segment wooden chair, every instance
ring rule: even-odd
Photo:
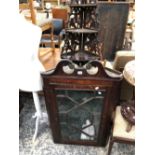
[[[61,35],[60,35],[56,33],[55,35],[55,30],[59,28],[56,28],[53,22],[54,22],[52,18],[45,18],[46,14],[44,12],[44,19],[38,21],[37,18],[34,7],[33,2],[33,0],[29,0],[30,10],[31,11],[32,23],[36,24],[36,25],[40,26],[43,32],[41,42],[42,46],[43,44],[44,46],[49,48],[50,46],[52,49],[52,53],[55,49],[55,47],[57,44],[59,48],[60,47],[61,41]],[[61,23],[59,24],[56,25],[61,25],[62,21],[58,21],[57,19],[57,23]],[[61,27],[63,26],[58,26]],[[47,52],[47,49],[46,50]]]
[[[53,40],[54,36],[53,38],[53,32],[52,17],[48,18],[46,18],[46,14],[47,15],[44,11],[40,11],[38,12],[34,7],[34,5],[33,0],[28,0],[28,1],[27,5],[26,3],[24,4],[20,4],[19,7],[20,10],[27,10],[25,17],[27,19],[34,24],[38,26],[42,29],[42,33],[43,32],[47,30],[49,30],[50,31],[48,35],[48,38],[50,38],[50,46],[49,51],[53,51],[55,46],[53,41],[54,39]],[[46,38],[47,37],[47,33],[45,36],[43,33],[42,38]],[[49,42],[48,43],[49,45]],[[47,52],[47,49],[46,50]]]
[[[132,126],[131,130],[129,131],[127,131],[128,123],[123,117],[121,114],[121,106],[117,106],[116,109],[115,115],[113,123],[113,127],[112,134],[110,138],[110,141],[108,151],[108,155],[110,155],[114,142],[121,143],[130,144],[134,145],[135,143],[135,126]]]
[[[53,18],[62,19],[63,21],[63,28],[65,28],[67,23],[68,15],[68,10],[65,8],[53,8],[52,11]]]
[[[46,14],[43,10],[39,12],[38,13],[34,6],[33,0],[28,0],[28,3],[25,3],[19,4],[20,14],[23,10],[28,12],[25,13],[24,11],[23,14],[27,20],[28,18],[32,23],[41,27],[42,31],[49,29],[51,26],[51,21],[50,17],[49,19],[46,19]]]
[[[52,40],[53,44],[53,48],[57,47],[55,46],[60,47],[62,41],[63,35],[63,20],[61,19],[54,19],[53,17],[52,22],[53,27],[52,32],[53,36],[51,37],[53,37]],[[46,30],[43,34],[44,37],[41,39],[41,44],[42,46],[49,47],[51,43],[50,44],[51,40],[51,39],[49,35],[48,36],[49,32],[47,31]]]
[[[62,41],[64,37],[66,25],[67,25],[68,15],[68,9],[66,8],[53,8],[52,11],[53,20],[54,28],[54,38],[57,38],[58,42],[54,44],[58,45],[58,47],[62,48],[61,47],[63,43]],[[63,24],[61,28],[62,29],[60,32],[60,26],[59,27],[58,29],[58,25],[60,25],[60,24],[60,20],[64,21],[63,22]]]

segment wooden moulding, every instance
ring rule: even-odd
[[[122,80],[122,76],[123,76],[121,72],[104,67],[103,66],[101,62],[97,60],[87,62],[85,65],[86,66],[80,66],[80,67],[72,62],[72,61],[65,59],[67,60],[61,60],[58,64],[54,70],[46,72],[43,72],[42,74],[43,78],[45,74],[45,76],[58,76],[72,77],[76,77],[87,78],[89,77],[101,78],[105,80],[114,80],[118,81]],[[86,71],[92,68],[90,67],[97,67],[98,69],[97,73],[91,74],[88,73],[90,72]],[[72,73],[65,73],[63,67],[68,65]],[[80,72],[81,70],[81,74]]]

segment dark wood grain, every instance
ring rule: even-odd
[[[114,2],[116,3],[109,2],[111,3],[105,2],[98,2],[98,8],[97,6],[98,12],[98,17],[100,22],[99,27],[99,40],[104,44],[102,52],[103,52],[103,57],[109,60],[113,60],[115,55],[115,52],[122,49],[123,42],[124,38],[125,32],[128,16],[129,8],[129,4],[124,2]]]
[[[46,105],[49,116],[51,127],[52,132],[53,134],[54,142],[58,143],[71,144],[88,145],[101,146],[105,146],[107,143],[110,134],[112,117],[113,110],[111,110],[111,107],[114,107],[117,103],[118,105],[118,97],[115,95],[118,95],[121,78],[112,78],[107,75],[106,74],[105,69],[101,64],[99,61],[93,61],[92,64],[97,66],[100,68],[98,73],[94,76],[86,74],[86,72],[81,76],[76,75],[76,71],[73,74],[69,75],[64,73],[62,69],[63,66],[67,64],[67,61],[70,63],[70,62],[71,61],[66,60],[64,61],[60,61],[56,68],[54,72],[50,73],[42,73],[43,83],[43,87],[46,103]],[[95,90],[97,86],[101,90],[105,90],[105,95],[103,101],[100,120],[98,120],[99,122],[99,129],[98,133],[97,140],[70,140],[62,138],[60,125],[59,116],[58,104],[56,100],[56,90],[76,90],[80,91],[89,90]],[[76,70],[80,71],[78,70],[80,69],[75,69]]]

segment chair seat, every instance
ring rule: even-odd
[[[54,35],[59,35],[63,29],[63,20],[61,19],[53,18],[52,21],[52,23],[54,27]]]
[[[133,139],[134,141],[135,137],[135,126],[132,126],[132,129],[128,132],[127,133],[126,129],[128,125],[128,122],[122,117],[121,113],[120,109],[121,111],[121,106],[117,106],[116,111],[114,123],[113,136],[114,137],[118,137],[122,138]]]
[[[52,43],[53,41],[54,45],[58,45],[60,47],[63,36],[65,32],[63,29],[63,20],[61,19],[55,19],[53,18],[51,22],[53,27],[54,27],[52,39]],[[43,44],[47,47],[51,46],[51,38],[50,36],[46,34],[48,32],[46,31],[46,33],[44,35],[44,37],[42,37],[41,42]]]

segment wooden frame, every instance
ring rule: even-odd
[[[114,107],[117,105],[119,96],[119,89],[121,78],[113,78],[109,77],[105,71],[106,70],[99,61],[94,61],[90,62],[90,64],[98,67],[99,69],[97,74],[93,75],[89,75],[85,69],[78,69],[74,68],[74,72],[71,74],[67,74],[63,71],[63,67],[67,65],[73,65],[72,61],[66,60],[62,60],[57,66],[55,70],[44,73],[42,73],[43,83],[44,83],[43,87],[45,98],[47,111],[48,111],[50,123],[53,135],[54,141],[54,142],[58,143],[71,144],[90,145],[99,146],[105,146],[109,137],[111,126],[111,120]],[[97,89],[101,90],[105,89],[106,91],[102,105],[101,116],[100,115],[99,126],[98,135],[96,140],[94,140],[64,139],[61,133],[60,120],[59,112],[58,103],[56,99],[56,90],[60,90],[58,89],[65,90],[73,90],[71,91],[78,90],[78,91],[93,90]]]
[[[67,8],[53,8],[52,11],[53,18],[56,18],[64,20],[63,21],[63,28],[66,28],[68,17],[68,12]]]
[[[51,51],[54,51],[55,47],[54,38],[53,32],[54,26],[53,27],[52,22],[48,22],[41,25],[38,25],[37,23],[36,14],[33,2],[33,0],[28,0],[28,3],[20,4],[19,5],[19,9],[23,10],[24,9],[28,9],[30,10],[30,14],[31,16],[27,18],[26,16],[26,19],[30,20],[33,24],[37,25],[42,29],[42,33],[43,32],[47,30],[50,30],[50,34],[42,34],[42,38],[47,38],[51,40],[51,41],[49,44],[49,42],[43,44],[48,44],[48,45],[50,44],[50,46],[53,50]]]
[[[113,137],[113,135],[110,139],[110,142],[107,155],[110,155],[112,148],[112,147],[114,143],[115,142],[119,143],[123,143],[133,145],[135,145],[135,140],[125,138],[119,137]]]
[[[36,17],[36,13],[34,7],[33,0],[28,0],[28,3],[25,3],[19,4],[19,9],[23,10],[24,9],[29,9],[30,11],[31,17],[30,17],[33,24],[37,25]],[[48,23],[46,24],[46,23],[40,26],[42,30],[43,31],[44,31],[51,28],[52,27],[52,23]]]
[[[114,136],[113,133],[114,128],[114,124],[113,122],[112,133],[112,134],[110,138],[109,146],[107,155],[110,155],[111,153],[112,147],[114,143],[115,142],[119,143],[123,143],[133,145],[135,144],[135,140],[133,139],[131,139],[123,137]]]
[[[36,24],[36,16],[34,8],[33,0],[27,0],[27,3],[23,3],[19,4],[19,9],[23,10],[24,9],[29,9],[30,11],[31,16],[31,20],[33,24]]]

